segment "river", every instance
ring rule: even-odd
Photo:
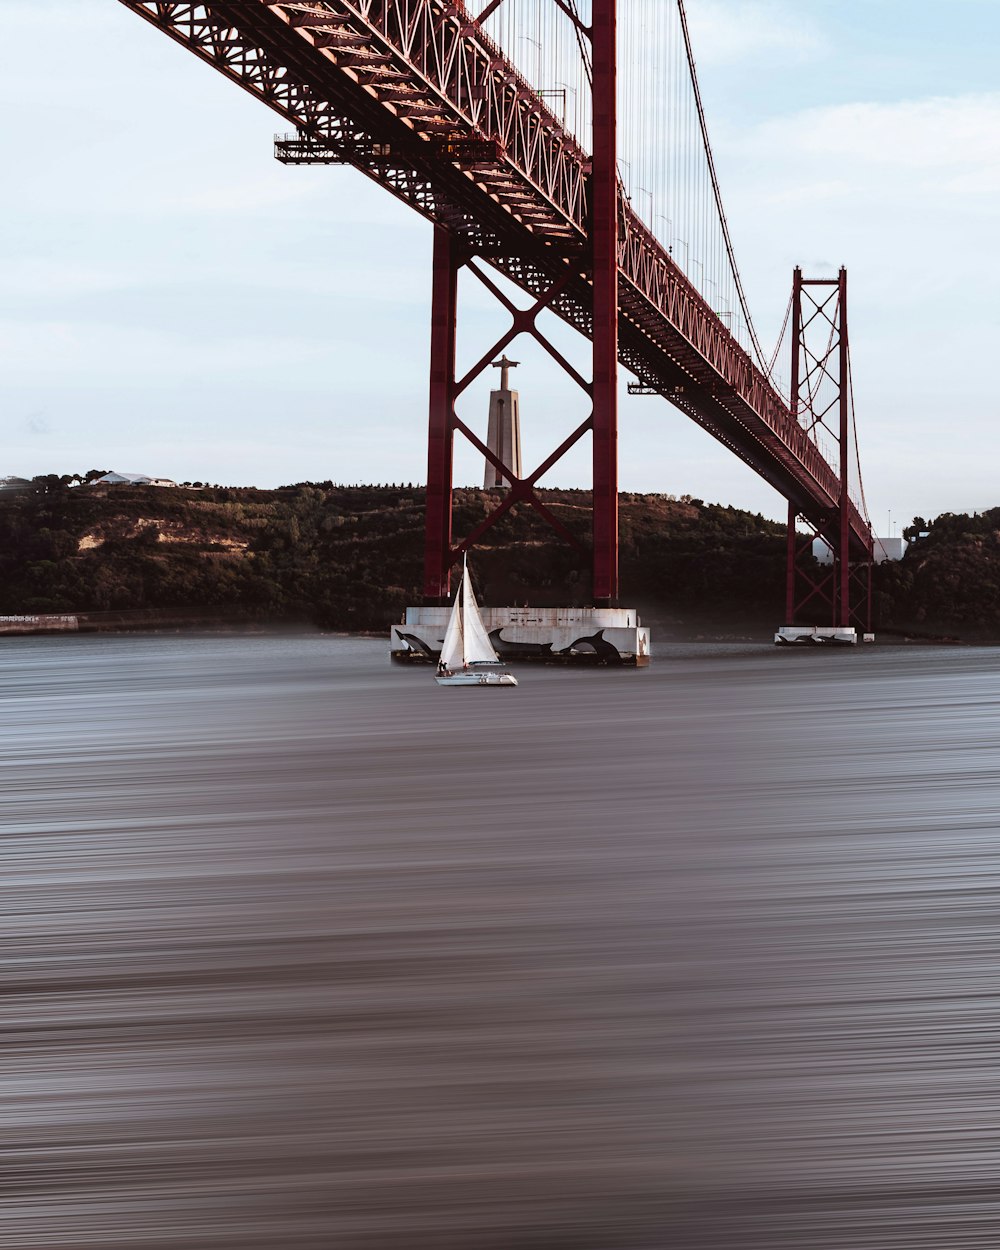
[[[385,641],[311,636],[138,635],[5,639],[0,649],[6,898],[3,921],[5,1244],[13,1250],[218,1250],[861,1250],[990,1247],[1000,1244],[1000,840],[1000,649],[893,648],[792,652],[746,645],[664,647],[648,671],[522,667],[517,690],[437,689],[428,669],[390,666]]]

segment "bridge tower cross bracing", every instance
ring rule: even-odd
[[[853,418],[851,399],[847,285],[847,269],[841,268],[836,278],[804,278],[800,268],[794,269],[791,314],[791,413],[815,440],[825,433],[835,446],[839,472],[839,494],[835,505],[821,516],[804,517],[792,501],[788,505],[786,599],[786,620],[789,627],[797,624],[804,613],[812,617],[825,612],[830,626],[871,631],[872,585],[872,552],[860,560],[851,540],[851,512],[856,509],[850,493]],[[814,540],[821,539],[829,548],[833,559],[828,566],[818,565],[814,558]],[[803,522],[807,533],[798,532]]]
[[[593,388],[536,325],[538,316],[563,294],[569,276],[556,279],[527,310],[517,308],[468,248],[445,227],[436,226],[434,236],[431,351],[428,432],[428,475],[425,539],[424,606],[440,605],[449,602],[451,568],[518,502],[528,503],[565,541],[576,548],[582,557],[590,559],[593,553],[539,498],[535,488],[539,479],[594,427],[592,413],[530,474],[522,477],[493,450],[459,417],[455,407],[459,397],[521,333],[529,333],[589,396]],[[454,433],[461,433],[509,485],[500,504],[470,533],[454,544],[452,521]],[[463,269],[476,278],[511,315],[510,327],[461,378],[456,373],[456,344],[459,307],[458,276]],[[617,545],[617,525],[613,534]]]
[[[616,606],[619,594],[618,497],[619,231],[617,0],[593,0],[591,26],[576,23],[592,48],[593,146],[590,177],[589,252],[591,275],[592,383],[587,383],[539,330],[536,317],[562,294],[565,282],[559,280],[525,313],[515,308],[468,254],[463,255],[445,227],[435,230],[430,381],[428,486],[425,537],[425,604],[432,605],[448,601],[451,569],[474,543],[519,501],[528,502],[565,539],[591,560],[594,606]],[[458,396],[516,336],[529,332],[591,397],[592,413],[531,476],[521,477],[479,441],[454,410]],[[592,542],[589,553],[537,497],[534,484],[589,430],[592,434],[593,493],[592,508]],[[476,530],[453,548],[451,519],[453,436],[456,429],[465,435],[510,485],[504,500]],[[511,328],[463,379],[457,380],[455,350],[458,317],[457,274],[466,265],[512,314]]]

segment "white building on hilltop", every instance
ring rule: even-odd
[[[884,538],[874,537],[874,559],[876,564],[888,561],[898,561],[903,559],[908,544],[905,539],[899,536]],[[813,556],[820,565],[832,565],[834,561],[834,554],[833,549],[823,538],[816,538],[813,543]]]
[[[170,479],[149,476],[144,474],[126,473],[120,473],[112,471],[94,480],[93,485],[146,485],[164,487],[176,487],[177,483]]]

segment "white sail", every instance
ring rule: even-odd
[[[467,566],[463,570],[463,608],[464,660],[465,664],[482,663],[499,663],[498,658],[484,626],[473,591]]]
[[[510,673],[491,671],[471,666],[500,663],[485,629],[474,594],[466,563],[463,561],[462,580],[457,590],[440,658],[440,666],[435,680],[441,686],[516,687],[519,683]]]
[[[463,632],[462,627],[462,586],[456,592],[451,615],[442,648],[440,662],[448,668],[457,668],[464,664]]]

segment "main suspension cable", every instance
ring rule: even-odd
[[[722,201],[721,192],[708,132],[705,114],[699,86],[684,1],[677,0],[684,45],[701,134],[710,175],[713,194],[738,297],[750,337],[760,366],[766,368],[764,356],[749,309],[745,293],[736,263],[735,254]]]

